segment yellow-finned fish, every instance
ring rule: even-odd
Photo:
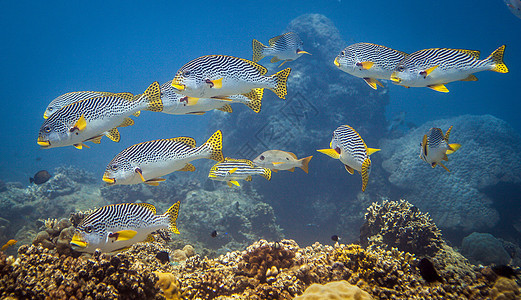
[[[278,150],[267,150],[254,159],[253,162],[256,165],[264,168],[268,168],[276,172],[279,170],[288,170],[294,172],[295,168],[297,167],[301,168],[304,172],[308,173],[308,164],[312,157],[313,156],[309,156],[304,158],[298,159],[294,153]]]
[[[378,85],[383,88],[383,84],[376,79],[382,79],[389,80],[391,75],[398,63],[404,59],[407,55],[407,53],[376,44],[368,43],[357,43],[347,47],[341,51],[339,55],[335,58],[334,63],[339,69],[351,75],[361,78],[372,88],[376,90]]]
[[[450,127],[444,135],[440,128],[431,128],[423,138],[420,144],[420,153],[419,157],[424,161],[430,164],[433,169],[437,164],[444,168],[448,172],[450,172],[448,168],[441,163],[441,161],[448,161],[447,154],[451,154],[458,150],[462,146],[456,143],[452,144],[449,144],[449,137],[452,127],[451,125]]]
[[[17,240],[11,239],[9,241],[0,248],[0,251],[4,251],[8,249],[11,246],[16,244],[17,242]]]
[[[260,175],[268,180],[272,179],[271,178],[271,170],[267,168],[257,167],[249,160],[243,159],[239,159],[225,158],[225,160],[214,165],[210,170],[208,177],[212,180],[222,181],[226,181],[229,187],[232,187],[232,185],[240,186],[237,180],[241,180],[252,181],[252,175]]]
[[[253,89],[262,88],[267,88],[271,90],[279,97],[284,99],[287,94],[286,82],[291,70],[290,68],[282,70],[271,76],[264,76],[267,72],[266,68],[254,62],[244,59],[231,56],[219,55],[207,55],[195,59],[189,62],[180,68],[172,81],[172,87],[176,88],[177,92],[189,97],[200,98],[226,98],[227,96],[241,94],[249,94]]]
[[[73,249],[79,252],[93,253],[96,249],[100,249],[104,253],[123,250],[138,242],[152,242],[154,239],[151,233],[160,229],[167,229],[172,232],[179,234],[176,223],[179,211],[180,202],[178,201],[167,210],[163,215],[156,215],[156,209],[153,205],[145,203],[128,203],[108,205],[97,209],[86,217],[81,222],[77,227],[71,242],[70,242]]]
[[[195,167],[190,162],[194,160],[204,158],[219,161],[223,161],[222,148],[222,132],[219,130],[210,137],[207,142],[197,147],[194,139],[189,137],[180,137],[168,139],[163,139],[145,142],[134,145],[127,148],[115,156],[107,166],[102,179],[110,185],[128,185],[142,183],[157,186],[160,182],[166,180],[160,177],[176,171],[194,171]]]
[[[449,91],[444,84],[455,81],[477,81],[477,77],[473,73],[484,71],[492,71],[502,73],[507,73],[508,69],[503,60],[505,44],[497,49],[485,59],[479,61],[480,52],[472,50],[440,48],[435,48],[420,50],[409,55],[397,65],[390,79],[396,84],[407,87],[427,87],[436,91],[447,93]]]
[[[338,159],[343,163],[346,170],[351,174],[353,174],[355,170],[361,173],[362,179],[362,192],[364,192],[366,188],[371,168],[371,162],[369,155],[381,150],[379,149],[368,148],[359,134],[351,127],[347,125],[342,125],[333,132],[333,137],[330,143],[331,149],[326,149],[316,150],[333,158]]]
[[[274,37],[269,40],[269,46],[264,45],[255,38],[252,43],[253,53],[252,61],[257,62],[267,56],[273,56],[270,63],[275,63],[279,61],[284,61],[278,66],[280,67],[286,62],[295,60],[304,54],[311,54],[303,50],[303,42],[297,33],[292,32],[288,32],[281,35]]]
[[[63,107],[77,101],[96,97],[109,96],[115,93],[106,92],[84,91],[79,91],[77,92],[72,92],[64,94],[52,100],[47,107],[44,113],[44,119],[48,118],[54,113]]]
[[[259,113],[261,109],[263,93],[264,89],[253,89],[250,93],[246,94],[232,95],[225,98],[199,98],[189,97],[176,92],[178,91],[171,86],[172,81],[169,81],[161,85],[161,98],[163,105],[163,113],[178,115],[192,114],[195,115],[201,115],[211,110],[215,109],[226,112],[233,112],[232,108],[230,104],[235,103],[241,103],[252,109],[255,113]]]
[[[96,143],[100,143],[101,137],[105,135],[115,142],[119,142],[120,135],[116,127],[123,127],[133,125],[134,121],[128,116],[133,115],[138,115],[140,110],[159,111],[163,110],[160,97],[159,83],[155,82],[140,96],[134,96],[129,93],[122,93],[106,96],[96,97],[78,101],[63,107],[55,113],[45,120],[39,131],[37,143],[44,149],[67,146],[72,145],[79,149],[85,146],[84,142],[89,141]]]

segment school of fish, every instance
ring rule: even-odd
[[[187,62],[174,74],[173,79],[161,85],[157,82],[152,83],[142,94],[84,91],[66,93],[52,100],[44,112],[44,121],[38,133],[37,144],[43,149],[71,146],[81,149],[88,146],[86,142],[100,143],[103,135],[116,142],[120,141],[119,128],[135,125],[130,116],[138,117],[142,111],[159,112],[174,115],[201,115],[212,110],[233,112],[231,104],[242,103],[257,114],[261,111],[264,89],[269,89],[283,100],[288,94],[287,85],[292,68],[283,69],[268,76],[268,69],[258,63],[265,57],[272,57],[271,63],[282,62],[278,67],[311,53],[304,51],[303,42],[297,33],[288,32],[270,39],[267,47],[255,39],[252,42],[252,60],[224,55],[205,55]],[[252,159],[223,157],[223,133],[219,130],[198,147],[192,137],[171,137],[139,143],[120,151],[106,166],[102,179],[109,185],[130,185],[143,183],[154,186],[165,180],[164,176],[176,171],[195,171],[195,167],[191,162],[198,159],[211,159],[217,162],[208,172],[208,179],[226,182],[229,187],[240,186],[239,180],[252,181],[254,175],[259,175],[270,181],[273,172],[285,170],[293,172],[297,167],[308,173],[311,156],[301,158],[289,151],[270,149]],[[408,53],[380,45],[362,42],[346,46],[332,63],[344,72],[362,79],[373,89],[384,86],[381,79],[406,87],[426,87],[441,92],[448,92],[445,84],[455,81],[477,81],[475,73],[488,70],[506,74],[508,70],[503,61],[505,46],[501,46],[484,59],[479,59],[480,51],[445,48],[431,48]],[[71,245],[76,251],[93,253],[97,248],[105,252],[121,251],[138,242],[154,240],[152,233],[161,228],[179,234],[176,223],[180,205],[178,201],[160,216],[153,205],[142,203],[125,203],[101,207],[89,215],[77,226]],[[348,173],[360,172],[363,192],[367,189],[371,167],[370,155],[381,150],[368,147],[359,133],[350,125],[340,124],[334,131],[329,147],[318,151],[340,161]],[[447,155],[460,150],[461,144],[448,144],[452,125],[444,135],[440,128],[432,128],[422,137],[418,137],[420,144],[420,158],[433,168],[438,165],[451,172],[442,162],[448,160]],[[13,240],[4,245],[2,250],[17,242]],[[517,8],[509,2],[509,8]]]

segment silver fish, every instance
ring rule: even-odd
[[[295,153],[278,150],[267,150],[254,159],[253,162],[256,165],[264,168],[268,168],[276,172],[279,170],[288,170],[292,172],[294,171],[296,167],[301,168],[304,172],[308,173],[308,164],[312,157],[313,156],[309,156],[304,158],[298,159]]]
[[[450,172],[448,168],[441,163],[441,160],[448,161],[447,154],[451,154],[458,150],[462,146],[459,144],[448,144],[449,137],[452,127],[452,125],[447,131],[445,136],[440,128],[431,128],[426,135],[424,135],[421,143],[420,144],[420,153],[419,157],[424,161],[430,164],[433,169],[437,164],[444,168],[448,172]]]

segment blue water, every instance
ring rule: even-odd
[[[223,54],[251,58],[251,40],[255,38],[264,41],[281,33],[290,21],[304,13],[321,13],[331,19],[339,29],[347,45],[356,42],[372,42],[408,52],[431,47],[447,47],[480,50],[484,57],[503,44],[507,45],[505,61],[511,72],[507,74],[484,72],[477,74],[479,82],[457,82],[449,85],[450,93],[444,94],[421,88],[411,89],[390,85],[391,102],[387,109],[389,118],[401,111],[407,111],[407,121],[421,124],[426,121],[464,114],[491,114],[505,120],[521,133],[519,85],[521,77],[521,20],[512,15],[502,1],[441,1],[262,1],[256,2],[234,1],[95,1],[83,2],[3,1],[0,5],[1,16],[0,21],[0,72],[2,87],[0,118],[0,180],[26,182],[36,171],[71,164],[90,170],[100,177],[106,165],[115,154],[132,144],[147,140],[185,135],[200,141],[206,140],[205,126],[211,116],[180,116],[146,113],[136,119],[136,125],[121,129],[122,141],[116,144],[104,138],[101,145],[92,145],[91,149],[80,150],[70,147],[40,150],[36,140],[45,107],[52,99],[66,92],[85,90],[140,93],[153,81],[164,82],[171,79],[178,68],[191,59],[208,54]],[[329,49],[335,54],[342,49]]]

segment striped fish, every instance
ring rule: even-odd
[[[351,127],[347,125],[342,125],[333,132],[333,137],[330,143],[331,149],[326,149],[316,150],[333,158],[338,159],[343,163],[346,170],[351,174],[353,174],[355,170],[361,173],[362,179],[362,192],[364,192],[367,185],[371,167],[371,161],[369,156],[375,152],[380,151],[380,149],[368,148],[359,134]]]
[[[240,187],[240,185],[237,180],[241,180],[252,181],[252,175],[260,175],[268,180],[272,179],[271,178],[271,170],[267,168],[257,167],[254,165],[252,161],[245,159],[239,159],[225,158],[225,160],[214,165],[210,170],[208,177],[213,180],[222,181],[227,181],[228,186],[232,188],[232,184]]]
[[[427,87],[436,91],[447,93],[449,91],[445,86],[446,83],[457,81],[478,81],[474,73],[487,70],[502,73],[507,73],[508,69],[503,60],[505,44],[497,49],[485,59],[479,61],[480,52],[471,50],[440,48],[434,48],[417,51],[409,55],[397,65],[391,76],[393,83],[407,87]]]
[[[85,91],[81,91],[77,92],[72,92],[64,94],[56,98],[50,102],[46,109],[44,113],[44,119],[49,118],[53,113],[57,111],[61,108],[74,102],[86,99],[97,97],[107,96],[114,95],[114,93],[105,92]]]
[[[83,142],[90,141],[96,143],[100,143],[101,137],[104,135],[116,142],[120,141],[120,135],[116,127],[123,127],[133,125],[134,121],[128,117],[131,115],[137,115],[140,110],[161,111],[162,107],[160,96],[159,84],[155,82],[140,96],[134,96],[129,93],[122,93],[105,96],[86,99],[75,102],[64,107],[59,110],[46,119],[40,129],[37,142],[43,149],[73,145],[80,150],[84,146],[88,148]]]
[[[335,57],[334,63],[340,70],[357,77],[361,78],[372,88],[376,90],[378,85],[383,88],[382,83],[376,79],[384,79],[389,80],[391,75],[398,63],[404,59],[408,55],[406,53],[383,46],[370,43],[357,43],[344,48],[336,58]]]
[[[93,253],[97,248],[104,252],[111,252],[125,249],[138,242],[150,242],[154,241],[152,233],[160,229],[167,229],[172,232],[179,234],[176,224],[180,205],[179,201],[167,210],[163,215],[156,215],[156,209],[153,205],[145,203],[128,203],[108,205],[97,209],[86,217],[77,227],[70,243],[74,250],[81,252]]]
[[[160,182],[166,180],[160,177],[176,171],[194,171],[195,167],[190,162],[194,160],[204,158],[219,161],[223,161],[222,148],[222,132],[219,130],[210,137],[207,142],[197,147],[194,139],[189,137],[180,137],[168,139],[163,139],[145,142],[134,145],[127,148],[115,156],[107,166],[102,179],[110,185],[128,185],[142,183],[157,186]]]
[[[441,160],[448,161],[447,154],[451,154],[458,150],[462,146],[459,144],[449,144],[449,137],[452,127],[451,125],[445,134],[445,136],[440,128],[433,128],[429,129],[428,133],[424,136],[420,145],[420,153],[419,157],[426,162],[430,164],[433,168],[438,164],[442,167],[448,172],[450,172],[448,168],[441,163]]]
[[[232,95],[225,98],[198,98],[190,97],[177,93],[177,90],[171,86],[172,81],[169,81],[161,85],[161,98],[163,105],[163,113],[178,115],[192,114],[197,115],[201,115],[211,110],[215,109],[230,113],[233,111],[230,104],[235,103],[242,103],[257,113],[260,112],[263,94],[263,89],[253,89],[250,93],[243,95]]]
[[[269,76],[264,76],[267,72],[266,68],[254,62],[244,59],[231,56],[219,55],[208,55],[194,59],[183,66],[176,74],[171,85],[178,90],[177,92],[189,97],[202,98],[227,98],[227,96],[241,94],[249,94],[253,89],[262,88],[267,88],[271,90],[279,97],[284,99],[287,94],[286,82],[291,70],[290,68],[284,69],[273,75]]]
[[[303,42],[297,33],[292,32],[288,32],[281,35],[274,37],[269,40],[269,46],[264,45],[255,38],[252,43],[253,51],[253,62],[257,62],[267,56],[273,56],[270,63],[275,63],[279,61],[284,61],[278,66],[281,67],[286,62],[295,60],[304,54],[311,54],[303,50]]]

